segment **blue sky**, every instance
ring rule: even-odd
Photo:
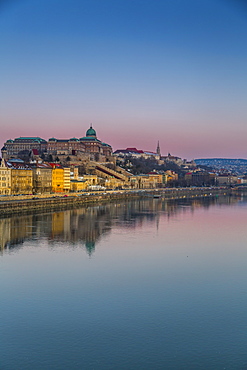
[[[1,72],[0,103],[1,126],[0,145],[7,139],[22,136],[40,136],[46,139],[53,136],[59,138],[82,137],[92,121],[100,139],[109,143],[116,149],[135,146],[141,149],[155,150],[159,139],[163,155],[169,152],[184,158],[215,157],[247,157],[246,141],[247,133],[247,7],[243,1],[219,0],[69,0],[18,0],[1,2],[0,11],[0,68]]]

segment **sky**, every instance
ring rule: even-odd
[[[247,7],[245,0],[7,0],[1,0],[0,8],[0,147],[8,139],[23,136],[37,136],[47,139],[51,137],[62,138],[83,137],[92,122],[99,139],[112,145],[114,150],[130,147],[146,150],[155,151],[159,139],[162,155],[169,153],[187,159],[216,157],[247,158]]]

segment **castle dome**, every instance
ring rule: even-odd
[[[86,137],[96,137],[96,131],[92,128],[92,124],[91,123],[90,127],[86,132]]]

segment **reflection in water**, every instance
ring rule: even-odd
[[[197,208],[202,207],[207,208],[215,204],[221,205],[228,204],[233,204],[241,200],[236,197],[218,197],[220,198],[190,199],[166,201],[158,199],[135,200],[88,207],[72,210],[51,213],[39,214],[33,214],[26,216],[16,216],[0,219],[0,251],[16,249],[20,248],[25,240],[38,240],[42,238],[47,238],[49,245],[53,246],[58,243],[69,242],[71,247],[76,244],[81,243],[85,248],[90,257],[95,250],[95,246],[102,236],[107,235],[114,226],[127,228],[132,228],[141,227],[145,222],[156,223],[157,229],[159,228],[159,218],[161,214],[168,218],[173,217],[179,213],[184,212],[192,212]]]
[[[46,213],[0,219],[0,237],[2,253],[0,260],[1,301],[0,320],[1,346],[0,369],[44,370],[91,369],[109,370],[146,369],[246,369],[247,285],[247,263],[246,232],[247,200],[234,197],[210,198],[200,199],[169,201],[158,199],[134,200],[52,213]]]

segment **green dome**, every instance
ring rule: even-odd
[[[92,124],[88,130],[87,130],[86,134],[87,138],[88,136],[92,137],[90,136],[96,137],[96,131],[92,128]]]

